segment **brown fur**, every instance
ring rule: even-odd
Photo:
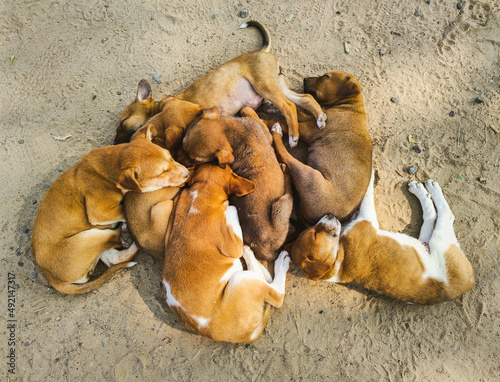
[[[458,246],[454,244],[450,245],[444,254],[448,278],[447,283],[429,277],[423,279],[424,267],[414,247],[401,244],[392,238],[378,234],[372,224],[364,219],[355,224],[353,228],[339,238],[327,230],[323,224],[318,224],[304,231],[293,245],[291,251],[291,257],[307,276],[315,280],[327,280],[336,275],[338,283],[352,283],[402,301],[423,304],[431,304],[457,298],[472,288],[474,281],[472,266]],[[334,251],[338,244],[338,252]]]
[[[234,174],[229,167],[223,169],[213,164],[203,164],[197,168],[188,183],[188,187],[181,192],[177,206],[169,244],[166,248],[163,275],[163,280],[168,283],[172,294],[181,306],[169,305],[184,325],[199,334],[217,341],[240,342],[250,342],[258,337],[264,328],[269,315],[269,308],[264,306],[268,303],[278,307],[283,303],[283,296],[261,279],[245,279],[235,284],[233,279],[222,281],[223,276],[243,254],[243,242],[226,223],[225,211],[228,205],[228,195],[233,194],[242,197],[255,189],[255,184]],[[193,316],[210,319],[209,325],[203,327],[194,320]],[[196,213],[188,213],[194,207],[198,209]],[[257,337],[251,338],[257,329]],[[192,197],[197,192],[196,199]]]
[[[360,203],[367,188],[370,179],[372,158],[372,146],[367,127],[367,123],[360,86],[355,77],[343,72],[332,72],[320,77],[308,78],[304,80],[304,90],[312,94],[324,109],[327,116],[326,127],[321,130],[317,128],[315,117],[299,112],[299,126],[301,139],[309,144],[307,162],[303,163],[293,157],[286,149],[279,133],[273,132],[276,152],[279,160],[287,165],[290,172],[293,186],[297,192],[298,208],[301,215],[308,224],[314,224],[327,213],[333,214],[341,221],[347,220]]]
[[[241,118],[220,116],[216,108],[204,109],[202,117],[193,124],[188,131],[184,140],[183,147],[190,157],[200,162],[205,162],[217,160],[220,165],[229,164],[235,173],[253,181],[257,187],[256,191],[243,198],[231,198],[231,203],[237,207],[243,233],[244,242],[251,247],[258,259],[263,260],[273,260],[277,257],[274,252],[280,248],[286,239],[293,202],[289,180],[284,174],[269,143],[271,138],[266,126],[259,119],[254,110],[248,108],[242,109],[242,115],[248,116]]]
[[[83,279],[92,272],[101,252],[114,248],[121,248],[119,223],[125,221],[121,203],[124,191],[144,191],[150,189],[183,183],[189,174],[184,167],[174,162],[167,151],[149,142],[155,129],[146,128],[142,137],[129,144],[105,147],[92,150],[76,164],[58,178],[45,194],[36,216],[31,241],[32,248],[36,261],[51,286],[64,293],[85,293],[97,287],[110,278],[111,274],[132,263],[120,264],[112,267],[102,276],[93,282],[81,285],[71,285],[77,281]]]
[[[217,106],[222,114],[230,116],[237,114],[239,110],[246,106],[256,109],[264,98],[273,103],[284,115],[290,129],[289,132],[295,143],[298,139],[299,131],[297,117],[296,104],[310,111],[317,119],[324,116],[320,107],[311,95],[295,93],[289,89],[276,58],[270,52],[270,38],[267,29],[261,24],[251,20],[247,25],[256,27],[264,37],[265,44],[260,50],[243,54],[209,72],[204,76],[197,80],[183,92],[175,96],[180,100],[188,101],[199,105],[204,108]],[[120,123],[114,143],[124,143],[134,132],[156,113],[161,111],[162,101],[156,102],[151,96],[151,90],[149,85],[145,80],[141,80],[136,98],[125,110],[120,117]]]

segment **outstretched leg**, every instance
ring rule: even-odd
[[[379,229],[379,225],[376,213],[374,199],[374,171],[372,168],[372,172],[369,185],[364,197],[361,203],[358,216],[349,223],[346,227],[344,233],[355,225],[358,221],[366,220],[372,223],[373,227],[377,230]]]
[[[431,195],[427,191],[422,183],[418,183],[415,181],[411,181],[408,185],[409,191],[416,196],[419,200],[421,204],[423,212],[423,223],[420,232],[419,240],[427,244],[428,244],[431,238],[437,214],[433,203],[431,199]]]
[[[437,213],[436,227],[435,228],[429,243],[432,252],[432,246],[443,247],[443,251],[451,244],[458,244],[453,228],[454,216],[448,204],[445,199],[441,188],[437,182],[432,180],[427,180],[425,183],[426,188],[430,193],[436,207]]]
[[[275,263],[275,275],[274,279],[270,285],[274,289],[283,295],[280,305],[273,305],[277,308],[281,307],[283,302],[283,298],[285,293],[286,275],[288,271],[290,262],[290,257],[287,251],[282,251],[279,256]]]

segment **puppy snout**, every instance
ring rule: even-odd
[[[304,92],[305,93],[310,94],[314,96],[316,94],[314,94],[315,92],[313,88],[314,84],[314,78],[310,77],[308,78],[304,78],[303,82]]]
[[[337,218],[333,215],[329,213],[328,212],[318,223],[318,224],[323,226],[325,230],[326,231],[332,235],[338,235],[340,231],[341,225],[341,224]]]

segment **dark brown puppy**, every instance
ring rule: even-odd
[[[270,35],[266,28],[260,23],[252,21],[243,24],[240,28],[255,26],[261,33],[265,43],[260,50],[243,54],[213,70],[197,80],[184,91],[176,96],[180,100],[190,101],[204,108],[217,106],[221,114],[231,116],[237,114],[243,107],[248,106],[255,109],[259,106],[263,99],[270,101],[284,116],[289,127],[290,146],[296,146],[299,137],[296,104],[312,113],[316,119],[317,128],[325,125],[326,116],[317,102],[309,94],[298,94],[289,89],[276,57],[270,52]],[[145,80],[140,81],[136,98],[125,110],[120,117],[120,123],[114,143],[126,142],[132,134],[150,118],[162,110],[162,101],[157,102],[151,96],[151,88]]]
[[[256,191],[242,198],[236,198],[229,200],[237,208],[243,232],[243,241],[251,247],[258,259],[271,261],[276,258],[275,252],[281,247],[285,240],[288,232],[289,220],[293,205],[293,199],[289,177],[280,166],[269,142],[270,136],[266,127],[259,119],[254,110],[247,108],[243,109],[241,113],[245,118],[226,117],[220,116],[216,107],[204,110],[201,118],[193,123],[187,132],[183,142],[183,148],[190,157],[199,162],[206,162],[217,160],[220,165],[230,164],[235,173],[256,183]]]
[[[367,128],[367,122],[359,83],[353,76],[343,72],[332,72],[319,77],[305,78],[304,83],[304,90],[313,95],[325,110],[327,117],[326,127],[320,131],[316,126],[314,116],[299,113],[301,139],[309,144],[307,163],[303,163],[294,158],[286,149],[282,142],[279,125],[273,128],[273,137],[277,156],[280,162],[285,163],[289,169],[292,181],[298,195],[298,207],[301,215],[308,224],[314,224],[327,213],[331,213],[341,221],[345,221],[359,205],[366,191],[370,180],[372,159],[372,144]]]

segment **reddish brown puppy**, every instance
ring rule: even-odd
[[[289,176],[278,162],[269,141],[271,137],[266,126],[261,122],[254,110],[248,108],[242,109],[243,118],[227,117],[221,116],[216,108],[203,109],[203,115],[188,130],[183,142],[184,151],[194,160],[202,163],[216,160],[221,166],[230,165],[234,172],[250,180],[256,184],[256,191],[243,198],[231,199],[231,203],[236,206],[241,221],[244,242],[251,247],[258,259],[271,261],[276,258],[275,252],[281,247],[285,240],[288,232],[289,220],[293,205]]]
[[[258,338],[264,329],[268,320],[271,306],[281,307],[284,297],[286,276],[290,259],[284,251],[275,264],[275,279],[271,281],[269,273],[255,258],[249,247],[243,245],[237,211],[228,201],[228,195],[244,197],[255,189],[255,185],[248,180],[234,174],[228,166],[224,170],[215,164],[203,164],[196,169],[181,193],[176,207],[171,235],[167,239],[163,276],[163,283],[166,301],[183,324],[200,335],[219,341],[242,343],[251,342]],[[246,271],[242,266],[244,259]]]

